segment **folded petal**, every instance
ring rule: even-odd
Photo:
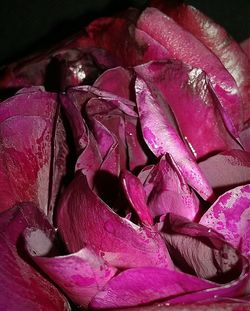
[[[165,217],[164,222],[159,224],[159,229],[165,239],[172,258],[175,264],[183,271],[190,273],[217,283],[215,289],[198,291],[192,295],[186,294],[179,297],[172,297],[169,302],[181,303],[188,302],[193,302],[205,300],[212,301],[216,301],[217,297],[237,297],[245,294],[247,283],[249,279],[249,261],[237,251],[238,250],[225,241],[224,237],[211,228],[207,227],[203,225],[191,222],[184,218],[173,214],[170,214]]]
[[[147,225],[153,225],[153,220],[149,209],[146,203],[146,194],[143,188],[143,186],[138,178],[128,171],[124,171],[121,176],[122,183],[125,194],[132,207],[133,207],[142,222]]]
[[[250,185],[245,185],[233,189],[223,194],[208,210],[202,217],[200,220],[200,223],[208,227],[212,228],[224,236],[225,240],[232,244],[236,248],[243,254],[248,257],[250,257]]]
[[[124,268],[151,265],[167,266],[171,267],[172,263],[164,244],[158,233],[152,230],[140,228],[128,220],[119,216],[113,211],[91,191],[84,175],[78,174],[66,190],[61,198],[57,220],[59,230],[68,248],[72,252],[76,252],[86,245],[90,246],[110,264],[117,267]]]
[[[32,201],[37,203],[43,211],[51,217],[53,212],[53,208],[50,201],[51,187],[50,180],[52,176],[54,161],[56,161],[57,152],[53,155],[53,147],[57,148],[61,137],[55,137],[58,119],[58,107],[55,94],[48,93],[40,89],[31,89],[30,93],[28,89],[1,103],[0,110],[0,181],[1,189],[0,191],[1,211],[5,210],[20,202]],[[55,185],[57,189],[60,182],[58,179]]]
[[[210,289],[216,286],[216,284],[187,274],[162,268],[154,267],[146,267],[142,268],[137,268],[129,269],[121,273],[108,282],[106,286],[95,296],[89,306],[94,309],[111,309],[119,307],[126,307],[147,304],[154,301],[165,299],[168,297],[178,296],[188,292],[195,292],[198,290]]]
[[[44,232],[39,229],[31,228],[25,232],[26,246],[30,255],[37,265],[62,289],[73,302],[86,308],[91,300],[115,274],[117,270],[105,263],[103,259],[99,257],[91,250],[87,248],[84,248],[77,252],[69,255],[61,256],[50,256],[50,253],[53,248],[53,240]]]
[[[0,310],[18,310],[22,311],[31,310],[39,310],[43,311],[54,310],[70,310],[69,304],[56,287],[39,273],[35,269],[26,254],[22,237],[22,233],[26,228],[30,226],[38,228],[39,227],[48,232],[51,228],[43,213],[35,206],[31,204],[22,204],[0,214],[0,258],[1,262],[0,269],[1,280],[0,285]]]
[[[93,86],[97,88],[114,94],[115,95],[128,99],[130,99],[130,85],[132,77],[131,73],[127,70],[122,67],[117,67],[105,71],[102,75],[97,78],[93,85]]]
[[[178,7],[169,14],[178,24],[191,33],[216,55],[224,66],[236,81],[238,87],[243,100],[243,122],[250,120],[250,109],[249,105],[250,97],[250,61],[237,42],[226,32],[224,28],[205,15],[197,9],[191,6],[183,4]]]
[[[175,164],[169,156],[168,161],[166,159],[162,158],[158,164],[151,170],[145,181],[143,185],[145,190],[149,191],[147,195],[147,201],[151,212],[154,217],[159,216],[165,215],[170,212],[183,216],[193,221],[197,217],[199,210],[199,201],[194,192],[189,188],[177,166]]]
[[[176,131],[171,124],[164,113],[159,104],[160,101],[159,94],[154,94],[143,79],[137,77],[135,85],[137,104],[140,122],[144,139],[151,151],[158,157],[169,153],[173,158],[187,182],[193,188],[205,199],[209,198],[212,194],[212,190],[192,156],[186,148],[186,147]]]
[[[177,123],[183,138],[197,159],[198,158],[205,157],[211,154],[229,149],[240,147],[233,139],[225,127],[218,104],[210,85],[206,73],[200,69],[194,68],[179,61],[173,60],[169,61],[152,62],[135,67],[136,73],[146,81],[154,86],[164,97],[174,114]]]
[[[250,154],[247,152],[239,150],[230,150],[213,156],[199,163],[200,168],[204,173],[212,187],[214,191],[217,196],[235,187],[243,184],[250,183]]]
[[[147,8],[141,14],[137,22],[137,27],[151,36],[167,49],[172,58],[178,59],[197,68],[200,68],[206,72],[211,80],[215,93],[219,100],[223,108],[230,118],[227,120],[223,120],[226,122],[229,129],[234,135],[238,136],[238,129],[242,126],[243,118],[243,114],[241,100],[235,80],[233,78],[224,67],[218,58],[204,45],[190,33],[186,31],[170,18],[155,8]],[[167,29],[167,31],[163,33],[162,29]]]

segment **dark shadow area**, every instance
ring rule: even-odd
[[[128,0],[124,1],[106,0],[88,0],[80,1],[76,0],[68,1],[64,0],[24,1],[26,2],[15,0],[9,1],[3,0],[0,4],[0,36],[1,40],[0,59],[0,66],[8,63],[32,53],[42,50],[80,31],[92,20],[97,17],[111,15],[130,6],[142,8],[146,5],[147,0]],[[250,36],[250,0],[227,1],[205,0],[186,0],[186,2],[196,7],[225,27],[233,37],[240,41]]]

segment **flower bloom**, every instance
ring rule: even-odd
[[[0,206],[1,310],[70,310],[70,303],[80,309],[107,310],[130,307],[158,309],[179,310],[184,303],[187,308],[201,309],[208,305],[231,310],[249,308],[250,248],[250,126],[250,61],[238,44],[230,38],[221,27],[192,7],[183,4],[172,7],[159,1],[151,1],[151,6],[142,11],[131,9],[114,17],[97,19],[86,28],[87,35],[75,38],[57,49],[7,67],[0,82],[1,88],[19,88],[16,94],[0,103]]]

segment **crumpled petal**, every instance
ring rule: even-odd
[[[160,101],[159,97],[151,91],[145,81],[137,76],[135,87],[137,100],[137,104],[141,127],[144,139],[148,146],[155,155],[159,157],[168,153],[172,156],[188,184],[196,190],[204,199],[208,199],[212,195],[212,191],[209,185],[191,154],[189,152],[181,139],[166,117],[158,102]]]
[[[202,290],[188,295],[188,293],[178,297],[174,297],[167,301],[170,303],[186,303],[206,300],[210,302],[215,301],[220,297],[238,297],[246,294],[246,287],[250,276],[249,265],[249,261],[242,255],[238,253],[237,249],[232,246],[224,240],[224,237],[212,229],[196,223],[190,222],[189,220],[173,214],[168,214],[165,218],[162,223],[159,223],[159,229],[165,239],[174,262],[181,270],[218,283],[212,290]]]
[[[155,8],[146,8],[140,16],[137,22],[137,27],[151,36],[166,48],[170,54],[172,58],[178,59],[197,68],[203,69],[208,75],[211,81],[214,91],[227,115],[227,119],[223,116],[228,128],[233,135],[238,136],[238,130],[243,121],[243,114],[240,95],[235,81],[215,55],[190,33],[186,31],[170,18]],[[163,33],[162,29],[167,29]]]
[[[19,205],[0,214],[0,258],[1,262],[0,269],[1,280],[0,285],[0,309],[3,310],[13,311],[17,309],[21,311],[34,310],[48,311],[49,310],[71,310],[67,301],[54,285],[37,272],[28,259],[24,248],[24,244],[21,236],[23,231],[30,226],[39,227],[48,232],[51,229],[49,223],[42,212],[37,207],[30,203]]]
[[[137,268],[129,269],[121,273],[108,282],[106,286],[95,296],[89,306],[94,309],[112,309],[118,307],[126,307],[146,304],[155,301],[164,299],[164,298],[181,295],[188,292],[194,292],[198,290],[203,290],[212,288],[216,286],[216,284],[190,275],[179,272],[157,267],[146,267],[142,268]]]
[[[144,188],[147,192],[147,202],[151,212],[154,217],[159,216],[165,215],[170,212],[183,216],[193,221],[197,217],[199,210],[199,201],[195,194],[188,186],[178,168],[175,164],[173,160],[169,157],[168,162],[166,159],[162,158],[158,164],[151,170],[143,184]]]
[[[211,88],[205,72],[198,68],[194,68],[179,61],[173,60],[152,62],[135,67],[136,73],[146,81],[154,86],[164,97],[174,114],[177,123],[183,138],[196,158],[203,158],[213,153],[240,147],[233,139],[225,127],[224,123],[219,110],[217,101]]]
[[[221,196],[217,200],[200,219],[200,223],[215,230],[224,236],[225,240],[232,244],[236,248],[244,255],[250,258],[250,185],[243,185],[235,188],[225,193]]]
[[[53,249],[53,239],[40,229],[31,228],[25,231],[25,236],[26,246],[30,255],[37,265],[62,289],[72,301],[86,308],[91,300],[116,273],[117,269],[113,268],[106,264],[102,258],[97,256],[91,249],[85,248],[82,249],[76,253],[62,256],[51,256],[50,253]]]
[[[123,268],[142,266],[156,265],[164,267],[172,267],[172,263],[164,244],[158,233],[153,230],[139,227],[128,220],[119,216],[114,212],[90,190],[85,176],[78,174],[62,195],[57,217],[58,228],[70,252],[76,252],[86,245],[90,246],[110,264],[116,267]]]
[[[235,187],[243,184],[250,183],[250,153],[244,151],[238,150],[229,150],[219,154],[214,155],[203,161],[199,163],[200,168],[204,173],[217,196]]]

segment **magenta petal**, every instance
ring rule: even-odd
[[[126,219],[120,217],[116,214],[102,201],[91,191],[84,175],[78,174],[66,190],[62,196],[57,219],[59,230],[69,250],[72,252],[78,251],[86,245],[90,246],[95,250],[97,254],[101,254],[106,261],[114,266],[123,268],[150,265],[155,265],[172,267],[172,263],[164,244],[162,240],[156,232],[140,228]]]
[[[78,158],[75,167],[76,170],[80,170],[86,175],[92,188],[94,182],[93,180],[96,172],[99,168],[102,161],[100,153],[97,144],[93,135],[88,129],[87,125],[82,117],[80,112],[67,96],[63,96],[61,95],[60,99],[66,115],[68,119],[71,126],[78,154]]]
[[[201,12],[193,7],[188,5],[181,5],[174,12],[173,16],[174,20],[186,30],[193,34],[198,39],[217,56],[225,67],[235,80],[239,88],[240,94],[243,99],[243,117],[245,122],[250,119],[250,109],[249,105],[250,97],[250,62],[246,55],[235,40],[230,36],[227,33],[223,28]]]
[[[200,167],[204,173],[212,187],[216,195],[220,195],[226,191],[243,184],[250,183],[250,153],[244,151],[238,150],[231,150],[212,156],[206,160],[199,163]]]
[[[142,167],[146,164],[148,160],[148,156],[146,151],[148,151],[148,149],[143,140],[141,133],[140,133],[138,128],[139,124],[139,118],[134,118],[126,116],[125,119],[125,131],[127,150],[128,159],[128,163],[130,171],[132,171]]]
[[[153,220],[148,207],[146,203],[146,195],[143,186],[138,178],[128,171],[124,171],[121,176],[122,184],[126,196],[132,206],[137,213],[140,219],[144,224],[149,225],[153,225]]]
[[[180,295],[189,292],[194,292],[198,290],[203,290],[215,287],[216,284],[187,274],[162,268],[154,267],[146,267],[142,268],[129,269],[121,273],[108,282],[106,286],[95,296],[90,305],[94,309],[111,309],[119,307],[126,307],[146,304],[155,301],[165,299],[169,297]]]
[[[250,189],[250,185],[244,185],[246,186],[241,186],[227,192],[220,197],[208,210],[202,217],[200,223],[208,227],[212,228],[224,236],[225,240],[232,244],[236,248],[240,250],[243,255],[250,257]]]
[[[24,249],[21,236],[22,232],[29,226],[40,227],[46,231],[50,229],[49,223],[40,210],[31,204],[24,204],[8,210],[0,214],[0,258],[1,262],[0,269],[1,280],[0,285],[0,310],[16,311],[39,310],[43,311],[54,310],[71,310],[67,302],[56,288],[42,276],[28,263]]]
[[[168,161],[163,158],[150,172],[145,181],[143,185],[147,192],[148,192],[147,196],[148,198],[147,202],[153,216],[155,217],[164,215],[170,212],[183,216],[191,220],[195,219],[199,211],[199,201],[195,194],[188,186],[178,168],[174,164],[170,157]]]
[[[71,91],[82,92],[88,92],[96,96],[96,97],[100,97],[102,100],[106,100],[108,102],[114,107],[119,109],[126,114],[133,117],[138,117],[136,113],[133,109],[134,106],[135,108],[135,103],[130,100],[114,94],[103,90],[101,90],[93,86],[81,86],[73,88],[72,89]]]
[[[146,81],[154,86],[157,90],[161,92],[173,112],[183,138],[197,159],[213,153],[235,148],[240,148],[230,135],[225,126],[219,110],[217,101],[211,88],[206,74],[201,69],[193,68],[179,61],[173,60],[169,61],[153,62],[145,64],[135,67],[135,71]]]
[[[203,225],[191,222],[184,218],[173,214],[170,214],[165,217],[164,222],[159,224],[159,229],[169,246],[169,250],[174,262],[182,271],[186,271],[195,275],[212,280],[218,283],[214,290],[204,291],[198,291],[197,294],[189,295],[189,294],[171,299],[170,302],[190,302],[207,299],[212,301],[218,297],[236,297],[245,294],[247,283],[250,275],[249,270],[249,263],[247,259],[239,253],[235,248],[225,241],[223,236],[212,229]]]
[[[203,69],[209,76],[216,94],[223,108],[230,117],[231,124],[228,124],[230,131],[234,131],[234,134],[237,135],[237,131],[242,124],[242,113],[241,100],[235,80],[233,78],[224,67],[216,56],[204,45],[191,34],[182,28],[170,18],[155,8],[147,8],[141,15],[137,22],[137,27],[151,36],[167,49],[172,58],[178,59],[195,67]],[[162,29],[168,29],[165,33]]]
[[[5,210],[20,202],[35,201],[46,214],[52,214],[52,210],[49,210],[50,198],[50,184],[52,161],[51,155],[52,151],[52,145],[55,139],[54,134],[54,127],[56,126],[58,105],[55,100],[55,95],[39,90],[31,90],[31,94],[27,89],[24,93],[20,93],[1,103],[0,108],[0,179],[1,190],[0,191],[1,211]]]
[[[172,156],[188,184],[192,187],[205,199],[209,198],[212,194],[212,190],[191,154],[189,153],[180,137],[168,120],[159,104],[160,99],[156,97],[156,95],[151,92],[145,81],[138,77],[137,77],[135,86],[137,101],[138,112],[144,139],[151,150],[157,157],[159,157],[168,153]]]
[[[246,151],[250,152],[250,124],[248,124],[248,126],[240,132],[240,140],[242,145]]]
[[[39,229],[33,229],[33,228],[26,231],[25,236],[27,248],[31,257],[42,270],[63,290],[72,301],[84,307],[87,307],[90,301],[107,282],[113,277],[117,270],[114,268],[107,265],[102,258],[97,256],[94,252],[87,248],[84,248],[77,252],[72,254],[63,256],[47,257],[53,246],[53,243],[48,235]]]
[[[130,85],[132,77],[130,72],[127,70],[121,67],[117,67],[105,71],[95,82],[93,86],[104,91],[106,91],[127,99],[130,99]]]

